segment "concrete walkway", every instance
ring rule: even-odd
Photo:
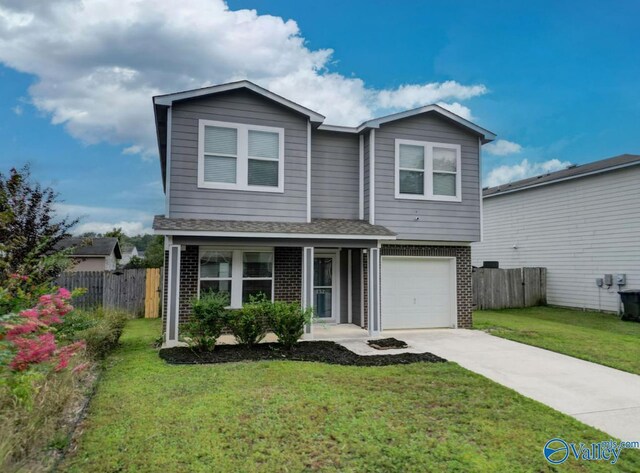
[[[407,352],[430,352],[462,366],[529,397],[601,430],[614,437],[627,441],[640,441],[640,376],[621,371],[553,352],[492,336],[481,331],[467,330],[442,330],[386,331],[382,337],[394,337],[407,342],[410,348],[403,350],[389,350],[383,352],[370,348],[363,339],[338,341],[351,350],[362,355]]]

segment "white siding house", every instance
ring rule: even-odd
[[[619,304],[616,274],[626,274],[626,285],[621,289],[640,289],[640,156],[625,155],[494,188],[483,191],[484,233],[482,242],[472,244],[472,264],[481,267],[484,261],[498,261],[501,268],[510,268],[538,266],[547,268],[548,304],[617,312]],[[610,287],[596,285],[596,278],[602,278],[606,274],[611,274],[614,282]]]

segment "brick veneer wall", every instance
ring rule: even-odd
[[[274,252],[274,300],[289,302],[301,302],[302,296],[302,248],[297,247],[275,247]]]
[[[368,330],[368,252],[366,253],[363,252],[362,257],[362,280],[363,302],[363,327]]]
[[[186,249],[180,252],[180,288],[179,317],[179,323],[182,324],[189,320],[191,312],[191,300],[197,295],[198,285],[198,261],[199,253],[198,246],[186,246]],[[169,252],[165,251],[164,273],[163,308],[162,312],[163,322],[163,331],[166,330],[166,323],[168,299],[168,262]]]
[[[185,250],[181,251],[180,264],[180,285],[179,316],[179,323],[184,323],[189,321],[191,314],[191,302],[193,298],[197,296],[198,290],[198,284],[199,246],[186,246]]]
[[[383,245],[381,248],[381,256],[433,256],[456,257],[457,308],[458,328],[471,328],[472,324],[472,308],[471,261],[471,248],[468,246],[430,246],[408,245]],[[384,320],[384,312],[380,315]]]
[[[302,249],[294,247],[275,247],[274,252],[274,299],[289,302],[300,302],[302,290]],[[198,246],[186,246],[185,250],[181,251],[180,266],[180,288],[179,323],[183,324],[189,320],[191,313],[191,301],[198,293],[198,257],[199,253]],[[163,313],[163,330],[166,330],[166,317],[168,290],[168,271],[164,270]],[[168,258],[169,252],[165,250],[165,268],[168,268]]]
[[[167,313],[168,293],[168,270],[169,266],[168,264],[169,256],[169,252],[165,250],[164,255],[163,278],[163,287],[162,296],[163,298],[162,307],[163,334],[166,329],[166,317]]]

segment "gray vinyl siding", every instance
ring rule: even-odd
[[[387,227],[398,234],[398,239],[471,242],[480,240],[480,189],[478,137],[467,131],[434,114],[424,114],[381,125],[375,134],[375,223]],[[461,145],[462,202],[446,202],[400,199],[395,199],[395,139],[404,139],[457,144]]]
[[[351,249],[352,265],[351,271],[352,295],[352,323],[356,325],[361,325],[361,286],[360,257],[361,249]],[[348,323],[348,288],[349,268],[348,264],[349,250],[343,247],[340,252],[340,323]]]
[[[363,153],[364,157],[363,176],[363,206],[364,212],[363,219],[367,222],[369,219],[369,181],[370,183],[369,174],[370,169],[369,162],[370,164],[369,155],[369,132],[363,132]]]
[[[169,212],[171,218],[204,218],[232,220],[291,221],[306,221],[307,165],[307,122],[306,118],[249,91],[239,90],[210,97],[181,102],[174,104],[172,114],[172,126]],[[284,128],[285,149],[284,154],[284,193],[253,192],[229,190],[203,189],[197,187],[198,119],[204,119]]]
[[[339,293],[340,297],[339,305],[340,315],[339,323],[348,323],[348,254],[348,250],[342,249],[339,255],[340,260],[339,265],[339,274],[340,272],[339,281],[340,289]]]
[[[312,145],[311,186],[311,212],[312,218],[332,218],[359,219],[359,140],[358,135],[347,133],[340,133],[314,130],[311,141]]]
[[[472,263],[477,266],[488,260],[497,260],[503,268],[532,267],[547,267],[547,302],[553,305],[611,311],[617,311],[619,300],[615,284],[608,290],[596,287],[595,279],[604,275],[622,273],[627,275],[626,289],[640,289],[640,165],[623,169],[484,199],[483,219],[484,227],[483,242],[472,244]]]

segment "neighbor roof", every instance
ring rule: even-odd
[[[325,117],[321,114],[272,92],[247,80],[233,82],[185,91],[155,96],[153,97],[154,111],[158,144],[161,163],[161,169],[163,184],[166,189],[166,155],[168,119],[167,112],[174,102],[208,96],[240,89],[247,89],[284,106],[305,116],[321,130],[334,131],[348,133],[360,133],[367,129],[376,128],[385,123],[425,113],[436,113],[478,135],[484,144],[492,141],[496,138],[495,134],[473,123],[438,105],[433,104],[369,120],[356,127],[342,126],[323,124]]]
[[[60,250],[74,247],[70,256],[79,257],[105,257],[110,255],[114,251],[116,259],[121,259],[122,255],[120,249],[117,238],[113,237],[66,237],[56,245],[56,249]]]
[[[308,223],[213,220],[209,219],[192,219],[170,218],[159,215],[154,217],[153,228],[156,234],[190,236],[205,236],[238,237],[267,236],[277,238],[303,238],[308,237],[328,239],[395,239],[395,233],[382,226],[370,224],[360,220],[336,219],[313,219]]]
[[[541,186],[602,173],[640,164],[640,155],[625,154],[614,157],[585,164],[579,165],[572,165],[562,170],[541,175],[498,186],[483,189],[483,197],[487,198]]]

